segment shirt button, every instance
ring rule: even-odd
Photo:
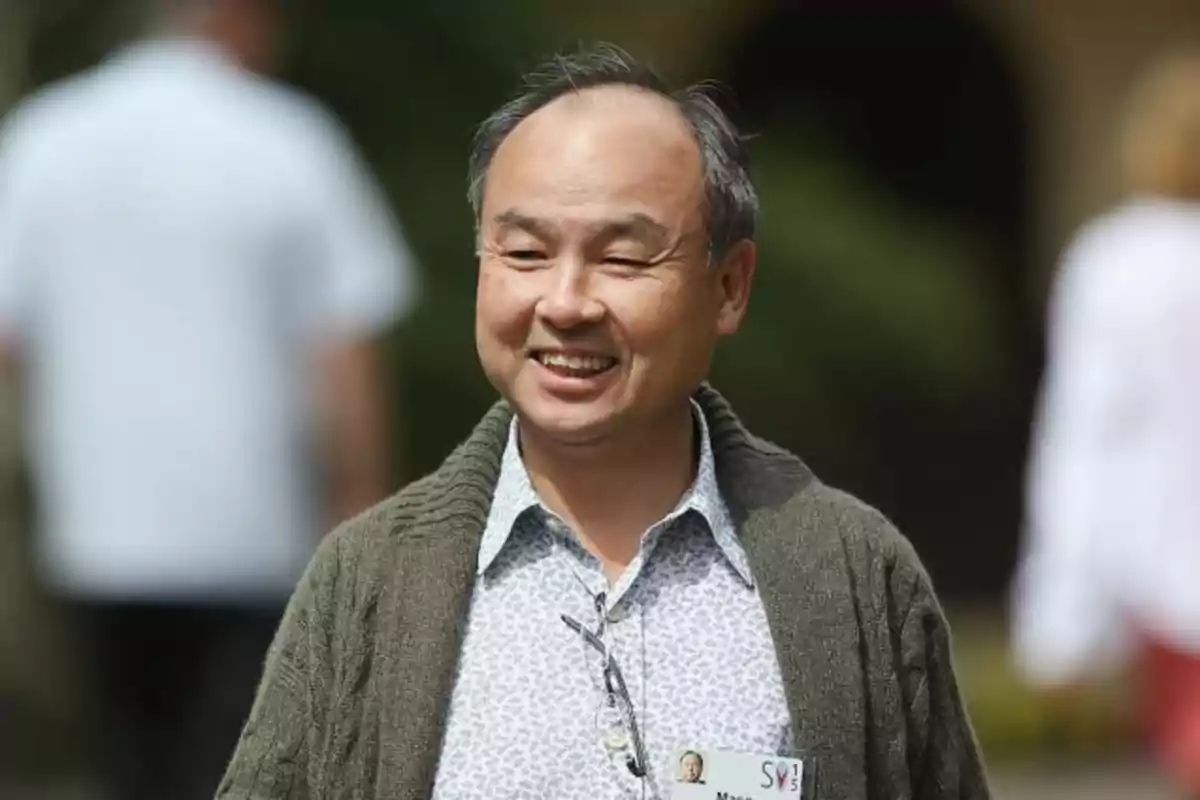
[[[621,727],[615,726],[608,729],[604,734],[603,741],[606,748],[609,752],[621,751],[629,747],[630,743],[630,739],[629,734]]]

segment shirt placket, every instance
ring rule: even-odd
[[[621,669],[629,696],[634,718],[631,724],[637,724],[645,751],[647,775],[643,778],[636,778],[622,762],[618,766],[625,795],[631,798],[653,798],[657,796],[653,789],[656,784],[654,772],[651,768],[650,757],[651,744],[646,740],[645,711],[646,707],[645,633],[643,608],[631,591],[608,611],[605,630],[606,645]]]
[[[608,650],[612,645],[612,638],[608,631],[607,616],[611,607],[605,598],[609,587],[598,560],[582,548],[567,525],[548,511],[542,510],[545,535],[549,537],[556,557],[572,577],[563,604],[568,613],[590,632],[596,635]],[[619,708],[610,705],[603,675],[605,662],[604,655],[589,645],[584,637],[580,635],[578,645],[583,656],[582,663],[594,692],[595,716],[591,735],[605,754],[609,768],[596,778],[604,783],[604,790],[596,786],[596,796],[620,798],[640,797],[640,793],[631,795],[626,776],[631,777],[620,754],[623,742],[619,722]]]
[[[615,597],[598,559],[579,547],[571,531],[561,520],[547,513],[545,519],[547,533],[556,539],[557,548],[584,591],[591,597],[592,613],[583,615],[580,620],[596,634],[621,671],[634,715],[634,720],[624,719],[620,698],[610,698],[603,678],[604,658],[598,653],[592,652],[589,663],[596,672],[597,718],[596,734],[611,763],[610,777],[619,797],[631,800],[651,800],[657,796],[651,789],[650,776],[641,779],[632,773],[627,764],[628,755],[634,751],[631,725],[641,726],[645,706],[644,629],[641,605],[635,601],[630,589],[660,532],[653,530],[644,543],[643,550],[628,567],[628,573],[618,584],[622,595]]]

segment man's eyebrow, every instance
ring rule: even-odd
[[[493,223],[500,228],[514,227],[537,236],[549,236],[552,227],[546,222],[523,212],[515,208],[510,208],[493,217]]]
[[[627,215],[599,221],[594,225],[594,230],[608,238],[627,236],[635,238],[666,240],[669,236],[668,229],[649,215],[639,212],[634,212]],[[543,237],[550,236],[554,228],[550,223],[514,208],[510,208],[493,217],[493,223],[500,228],[512,227]]]
[[[666,239],[669,233],[666,227],[648,215],[639,212],[635,212],[623,217],[608,221],[598,227],[611,236],[628,236],[645,239],[647,238]]]

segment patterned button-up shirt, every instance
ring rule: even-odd
[[[610,585],[597,558],[584,549],[569,528],[541,504],[520,458],[514,419],[479,554],[478,575],[435,783],[434,800],[667,798],[678,770],[677,755],[685,748],[729,750],[762,754],[787,754],[791,746],[790,721],[772,638],[746,557],[718,488],[706,421],[696,407],[701,450],[696,479],[674,510],[644,534],[636,555],[615,584]],[[626,764],[632,749],[629,723],[609,701],[601,652],[563,620],[564,614],[600,637],[623,676],[647,759],[646,777],[636,777]]]

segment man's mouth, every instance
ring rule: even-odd
[[[537,361],[548,370],[565,377],[585,378],[597,376],[613,368],[618,363],[617,359],[608,356],[545,350],[541,350],[532,352],[531,357]]]

